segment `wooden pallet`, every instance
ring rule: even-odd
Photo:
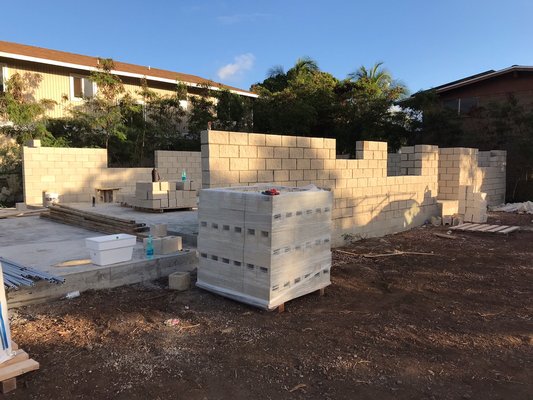
[[[273,309],[274,310],[276,310],[277,308],[278,313],[284,313],[285,311],[285,302],[281,304]],[[316,293],[321,297],[325,295],[325,287],[323,287],[314,292],[315,293]],[[313,293],[312,291],[311,293]]]
[[[482,224],[468,223],[464,223],[458,226],[450,227],[450,230],[456,230],[466,232],[496,233],[502,234],[506,234],[517,231],[521,228],[518,226],[498,225]]]
[[[15,354],[14,357],[0,365],[0,372],[1,392],[4,394],[16,389],[17,385],[17,377],[31,371],[39,369],[39,363],[32,359],[30,359],[28,354],[23,350],[18,348],[18,345],[14,342],[12,342],[12,349]]]

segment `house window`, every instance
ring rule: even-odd
[[[459,99],[459,114],[467,114],[474,109],[478,107],[478,99],[476,98],[463,98]]]
[[[8,78],[7,73],[7,66],[4,64],[0,64],[0,92],[4,92],[6,89],[6,83]]]
[[[87,77],[77,76],[71,76],[71,98],[74,100],[80,100],[84,98],[89,98],[94,96],[96,92],[96,84]]]

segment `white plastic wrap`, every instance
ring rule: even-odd
[[[209,189],[200,191],[198,248],[200,255],[197,286],[261,308],[272,309],[287,301],[330,285],[331,251],[331,223],[332,193],[315,187],[295,188],[266,185],[261,186]],[[276,188],[281,194],[273,196],[260,194],[265,189]]]

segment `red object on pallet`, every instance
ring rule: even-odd
[[[280,193],[277,189],[273,188],[262,192],[262,194],[266,195],[270,195],[272,196],[277,195],[281,194]]]

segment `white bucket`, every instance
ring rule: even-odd
[[[43,206],[46,207],[59,202],[59,195],[58,193],[48,192],[44,192],[43,197]]]

